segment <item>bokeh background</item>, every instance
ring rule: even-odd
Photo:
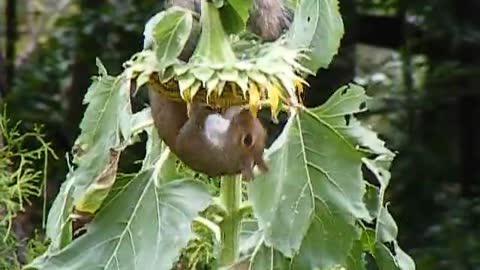
[[[392,168],[392,179],[388,192],[389,208],[399,224],[399,243],[415,260],[419,270],[480,270],[480,135],[480,0],[339,0],[346,30],[341,49],[328,70],[320,70],[317,76],[309,79],[311,86],[306,95],[306,103],[310,106],[321,104],[335,89],[349,82],[354,82],[365,86],[368,94],[374,97],[370,105],[371,110],[361,117],[398,153]],[[53,198],[67,170],[64,157],[70,150],[79,131],[78,125],[83,114],[82,100],[91,78],[96,73],[95,58],[99,57],[112,74],[119,74],[122,64],[134,53],[142,49],[144,22],[163,7],[163,1],[157,0],[1,0],[0,7],[0,102],[7,105],[7,116],[14,121],[22,120],[22,130],[30,130],[37,124],[42,124],[47,137],[60,159],[50,161],[48,198]],[[36,207],[35,202],[21,217],[22,235],[29,238],[40,225],[42,207]]]

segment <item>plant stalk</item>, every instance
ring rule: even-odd
[[[233,265],[239,257],[240,233],[242,216],[240,209],[242,201],[242,181],[241,175],[233,177],[223,177],[221,181],[220,194],[220,199],[226,210],[226,214],[223,221],[220,223],[221,235],[221,247],[219,264],[223,267]]]

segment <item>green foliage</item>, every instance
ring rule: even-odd
[[[339,11],[339,2],[336,0],[319,0],[315,1],[300,1],[296,10],[293,22],[287,35],[289,45],[295,48],[310,48],[309,59],[304,63],[305,67],[315,72],[320,68],[327,68],[337,52],[339,48],[341,39],[344,33],[344,28],[342,18]]]
[[[26,132],[21,132],[20,127],[20,122],[12,124],[4,111],[0,116],[0,233],[0,269],[21,269],[17,257],[17,249],[19,242],[15,237],[12,226],[14,218],[30,204],[32,199],[35,199],[41,195],[42,191],[46,191],[47,167],[49,158],[56,158],[55,154],[51,148],[49,143],[45,141],[44,137],[39,126],[32,131]],[[44,243],[37,235],[28,240],[27,244],[26,255],[28,261],[35,257],[44,252]]]
[[[62,269],[59,265],[69,264],[70,269],[87,269],[95,265],[100,265],[105,269],[168,269],[176,260],[179,250],[185,246],[191,237],[191,229],[189,225],[196,213],[204,209],[209,202],[210,196],[205,192],[203,184],[186,179],[178,179],[172,180],[157,187],[155,181],[155,173],[160,167],[147,169],[140,173],[126,186],[98,213],[95,219],[88,227],[88,232],[83,236],[61,251],[38,260],[30,266],[42,269]],[[91,248],[92,243],[98,243],[95,248]]]
[[[131,61],[124,72],[115,77],[108,74],[104,66],[98,61],[99,74],[94,80],[85,97],[87,108],[80,126],[81,132],[76,142],[73,164],[50,211],[47,226],[47,235],[51,242],[46,252],[29,265],[27,269],[77,269],[171,269],[180,258],[190,267],[217,263],[212,254],[224,268],[239,261],[238,249],[252,269],[326,269],[365,268],[365,253],[373,256],[380,270],[415,270],[414,262],[397,246],[398,229],[385,204],[384,195],[390,179],[389,167],[394,155],[374,133],[359,122],[354,115],[366,110],[367,96],[362,87],[350,85],[340,88],[320,107],[308,109],[300,105],[284,107],[290,111],[290,118],[282,133],[266,153],[271,170],[249,184],[247,198],[242,199],[240,179],[222,179],[219,197],[213,198],[205,184],[182,174],[177,168],[176,159],[158,138],[147,109],[134,113],[130,103],[130,91],[146,83],[145,77],[131,89],[131,79],[138,75],[139,62]],[[293,27],[294,46],[323,45],[312,49],[311,68],[326,67],[337,50],[343,28],[336,1],[303,1],[297,12],[298,17]],[[134,59],[146,59],[146,65],[156,63],[148,58],[155,57],[167,62],[175,60],[189,31],[192,17],[183,11],[173,9],[160,17],[172,23],[152,26],[159,18],[154,18],[147,24],[145,45],[164,49],[153,54],[147,50],[135,55]],[[126,149],[139,141],[139,134],[147,133],[146,152],[141,169],[132,177],[117,178],[119,157]],[[228,42],[222,30],[207,27],[202,36],[196,56],[209,56],[217,44],[211,42],[215,37]],[[72,236],[72,212],[81,215],[86,212],[95,216],[85,228],[85,234],[75,240]],[[218,13],[215,7],[203,2],[203,13],[203,23],[219,25]],[[193,227],[194,221],[201,236],[209,235],[210,239],[204,242],[196,241]],[[243,226],[248,232],[240,231],[245,212],[249,215],[251,227]],[[367,180],[362,168],[368,169],[375,178]],[[230,57],[217,57],[216,64],[224,64]],[[142,72],[153,72],[154,68],[143,68]],[[230,55],[228,45],[226,56]]]
[[[144,43],[144,48],[153,47],[153,43],[157,47],[162,48],[162,50],[157,50],[157,56],[158,62],[165,66],[168,66],[174,63],[187,41],[193,26],[193,18],[191,12],[186,11],[176,7],[157,14],[148,21],[146,25],[144,34],[145,38]],[[159,23],[161,21],[164,23]]]
[[[272,245],[288,256],[292,256],[294,252],[298,250],[312,220],[323,220],[330,219],[345,223],[353,225],[353,218],[369,220],[369,214],[362,200],[365,188],[361,173],[362,155],[355,147],[359,143],[348,140],[351,134],[361,134],[362,130],[350,125],[347,121],[346,116],[359,111],[361,103],[365,102],[366,97],[362,89],[353,86],[340,89],[324,106],[311,111],[305,111],[293,116],[285,128],[283,134],[269,150],[268,156],[272,167],[279,168],[263,176],[251,186],[251,198],[254,203],[254,208],[259,219],[260,225],[265,231],[265,240],[268,245]],[[354,236],[351,229],[341,232],[352,243]],[[333,246],[337,240],[331,239]],[[334,230],[340,229],[337,223]],[[272,205],[276,206],[273,210]],[[289,233],[294,231],[298,233]],[[349,249],[347,244],[347,253]]]
[[[221,20],[226,32],[229,34],[235,34],[239,33],[244,30],[249,16],[249,9],[252,3],[252,0],[227,0],[224,4],[220,11]]]
[[[276,168],[261,177],[250,186],[249,192],[264,241],[257,243],[261,251],[261,246],[272,247],[288,257],[293,257],[292,269],[331,268],[349,264],[348,260],[355,254],[359,255],[354,261],[362,261],[362,253],[367,252],[373,255],[379,264],[380,269],[416,269],[410,258],[403,253],[396,243],[397,229],[393,219],[384,206],[383,197],[389,178],[388,168],[393,155],[371,131],[363,127],[352,115],[365,109],[364,104],[367,99],[363,89],[357,86],[351,85],[337,90],[325,104],[315,109],[302,111],[291,117],[283,132],[267,153],[271,166]],[[362,166],[367,166],[377,177],[379,189],[369,189],[376,194],[376,211],[369,211],[365,199],[366,185],[361,170]],[[363,248],[357,243],[361,238],[362,230],[371,232],[367,225],[372,223],[377,230],[373,232],[374,244]],[[384,245],[392,242],[395,246],[394,254]],[[261,252],[253,255],[254,261],[263,260]],[[368,159],[371,155],[376,156],[375,160]]]
[[[4,113],[0,117],[0,138],[2,141],[0,152],[0,215],[2,218],[0,221],[0,226],[6,226],[10,229],[12,220],[19,211],[23,211],[25,205],[29,203],[32,197],[38,197],[42,191],[41,186],[45,187],[46,183],[48,159],[51,156],[56,157],[49,144],[45,141],[39,127],[30,132],[21,133],[19,129],[20,122],[12,126]],[[29,143],[37,144],[37,148],[32,149],[25,146]],[[38,170],[39,162],[42,162],[43,169]]]
[[[87,84],[91,74],[95,72],[95,57],[100,57],[115,73],[119,72],[126,55],[130,55],[141,48],[141,42],[125,42],[141,39],[145,19],[155,14],[157,10],[163,7],[164,1],[153,0],[137,1],[127,0],[125,1],[98,1],[90,2],[92,6],[87,5],[88,1],[51,1],[48,5],[43,1],[30,4],[45,11],[54,6],[68,4],[69,5],[54,22],[51,30],[44,33],[38,43],[38,48],[16,69],[14,85],[6,98],[6,102],[9,106],[9,117],[16,121],[21,120],[23,126],[31,130],[35,123],[44,124],[46,138],[51,141],[58,154],[62,156],[71,146],[78,133],[78,120],[71,118],[77,111],[80,115],[84,108],[75,104],[77,100],[71,98],[71,88],[75,88],[72,82],[79,84]],[[67,170],[64,162],[57,162],[52,173],[59,178],[63,176]],[[79,63],[84,65],[80,74],[74,74],[72,67]],[[18,8],[23,8],[26,3],[17,1]],[[22,52],[18,51],[19,57],[23,57]],[[49,13],[43,15],[49,18]],[[36,13],[31,15],[36,18]]]
[[[20,268],[19,264],[17,260],[16,252],[17,246],[17,241],[14,236],[9,229],[5,226],[0,226],[0,236],[2,236],[0,243],[0,269],[18,269]]]

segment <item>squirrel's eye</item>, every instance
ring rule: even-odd
[[[243,138],[243,144],[248,147],[250,147],[252,145],[253,141],[252,135],[250,134],[246,134]]]

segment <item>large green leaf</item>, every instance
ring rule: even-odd
[[[81,200],[91,203],[87,198],[84,193],[105,170],[109,165],[110,149],[118,149],[131,134],[130,118],[131,114],[129,90],[123,76],[116,78],[108,75],[104,67],[98,59],[99,76],[95,77],[83,101],[88,104],[84,117],[80,125],[82,132],[76,142],[77,152],[75,156],[76,169],[71,168],[64,183],[49,212],[46,232],[52,242],[48,250],[55,251],[71,241],[71,224],[70,215],[74,207],[74,199]],[[100,206],[101,200],[88,207],[93,213]],[[111,180],[109,185],[114,184]]]
[[[290,257],[299,249],[303,239],[314,219],[325,220],[324,222],[335,222],[351,223],[350,218],[371,220],[370,216],[363,200],[365,185],[361,171],[363,153],[356,147],[357,143],[352,135],[360,132],[357,125],[350,126],[345,116],[361,111],[360,106],[367,98],[362,88],[352,86],[339,89],[326,104],[316,109],[302,111],[292,116],[281,135],[267,152],[268,161],[271,168],[268,173],[259,177],[249,186],[249,193],[254,205],[254,212],[265,235],[265,242]],[[334,226],[322,228],[326,231],[317,233],[335,234],[342,233],[353,242],[354,228],[345,227],[344,231]],[[343,251],[349,252],[349,247],[335,255],[344,258]]]
[[[347,265],[346,269],[351,270],[366,270],[366,261],[365,261],[363,249],[361,241],[358,240],[354,242],[352,249],[348,257]]]
[[[186,179],[178,179],[159,186],[155,185],[156,172],[161,171],[162,162],[155,167],[141,172],[110,200],[107,204],[98,214],[88,228],[86,234],[77,239],[60,251],[51,253],[37,260],[28,267],[40,269],[67,269],[71,270],[80,269],[156,269],[170,269],[184,247],[192,236],[191,223],[196,216],[207,207],[210,202],[211,198],[204,184]]]
[[[149,137],[146,158],[150,162],[145,162],[141,172],[131,180],[115,185],[111,193],[95,218],[88,226],[85,234],[62,249],[50,249],[42,256],[38,258],[26,268],[47,269],[170,269],[182,249],[192,237],[191,223],[195,217],[209,205],[211,198],[204,184],[193,180],[176,178],[158,181],[158,177],[171,176],[172,166],[169,150],[159,154],[159,140],[151,128],[146,130]],[[145,112],[140,112],[133,123],[143,123],[146,119]]]
[[[344,33],[344,28],[342,18],[339,9],[337,0],[302,0],[296,8],[294,20],[287,34],[287,38],[290,46],[294,48],[308,48],[311,50],[309,54],[310,58],[306,63],[301,64],[313,71],[328,67],[333,57],[338,51],[341,39]]]
[[[249,267],[250,270],[285,270],[292,269],[288,259],[284,257],[281,253],[270,247],[268,247],[263,244],[261,244],[257,250],[256,250],[251,259]]]
[[[271,168],[268,173],[259,177],[249,188],[249,195],[253,202],[254,213],[258,219],[259,231],[263,236],[264,242],[259,243],[257,251],[253,253],[254,261],[262,262],[274,258],[275,249],[292,259],[291,269],[340,269],[347,267],[354,269],[365,269],[364,252],[370,252],[376,259],[380,269],[415,269],[414,261],[401,249],[396,241],[398,230],[394,220],[384,205],[384,194],[390,179],[389,168],[394,155],[377,136],[374,132],[366,128],[356,119],[354,115],[365,110],[365,104],[368,98],[362,88],[354,85],[348,85],[337,90],[324,105],[311,110],[305,109],[293,114],[281,135],[267,152],[268,161]],[[378,180],[379,187],[369,183],[367,192],[361,168],[364,164]],[[364,221],[370,222],[375,220],[375,230],[358,225]],[[273,248],[270,253],[263,252],[265,248]],[[386,245],[393,246],[391,251]]]
[[[354,240],[358,238],[358,232],[355,227],[353,218],[347,219],[343,217],[332,209],[327,209],[321,202],[317,202],[317,205],[313,221],[302,243],[299,253],[294,259],[293,269],[335,269],[335,267],[341,268],[346,266],[349,253],[352,249]]]

